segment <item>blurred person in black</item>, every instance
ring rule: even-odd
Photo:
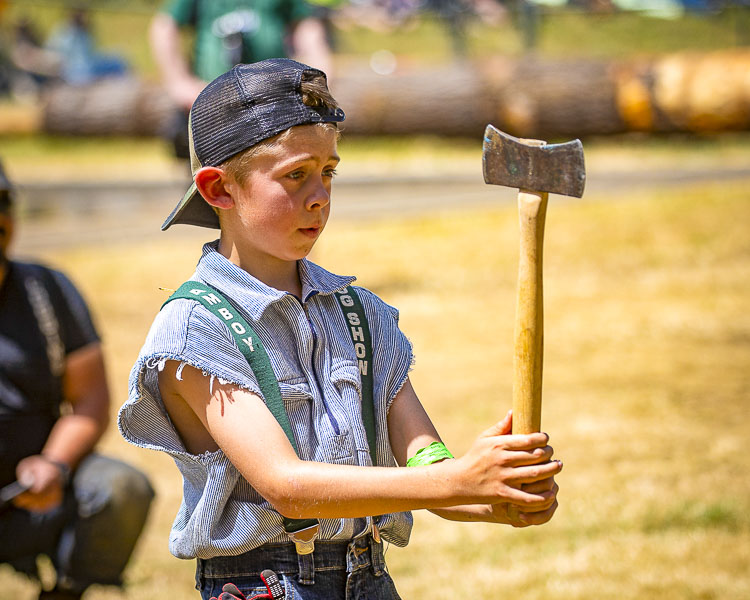
[[[0,164],[0,563],[8,563],[20,572],[38,579],[36,556],[47,555],[56,569],[55,589],[40,592],[39,599],[77,599],[92,584],[122,585],[122,574],[145,523],[154,491],[145,475],[129,465],[93,452],[109,422],[109,394],[100,340],[84,300],[65,275],[41,265],[9,260],[7,252],[13,231],[13,189]]]

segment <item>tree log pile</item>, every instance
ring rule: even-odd
[[[55,86],[47,93],[43,107],[42,129],[48,133],[75,135],[141,135],[148,136],[159,135],[167,125],[174,110],[172,103],[166,92],[161,86],[132,77],[105,79],[92,85],[77,87],[62,85]]]
[[[750,129],[750,48],[706,53],[687,53],[617,61],[593,60],[549,60],[530,56],[521,58],[498,57],[437,67],[403,67],[386,76],[373,73],[367,65],[339,67],[330,87],[346,113],[345,134],[367,135],[418,134],[481,136],[487,123],[517,136],[548,139],[636,132],[711,132]],[[174,109],[165,91],[155,84],[129,78],[109,80],[84,88],[60,87],[50,91],[44,104],[42,126],[46,132],[79,135],[157,135],[164,130]]]

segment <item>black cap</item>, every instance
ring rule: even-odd
[[[208,84],[193,103],[190,114],[188,127],[192,174],[204,166],[217,166],[242,151],[297,125],[344,121],[344,110],[322,106],[311,107],[303,103],[300,87],[303,77],[327,79],[324,72],[290,59],[274,58],[255,63],[237,65]],[[219,228],[218,218],[211,207],[202,199],[194,182],[161,227],[163,231],[175,223],[191,224],[211,228]]]

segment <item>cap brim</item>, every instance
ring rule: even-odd
[[[180,201],[162,225],[160,230],[164,231],[174,224],[187,224],[216,229],[220,228],[218,217],[212,208],[203,198],[200,194],[194,181]]]

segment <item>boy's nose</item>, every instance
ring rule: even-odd
[[[310,210],[323,208],[330,203],[330,193],[331,195],[330,183],[321,178],[313,183],[306,200],[306,208]]]

